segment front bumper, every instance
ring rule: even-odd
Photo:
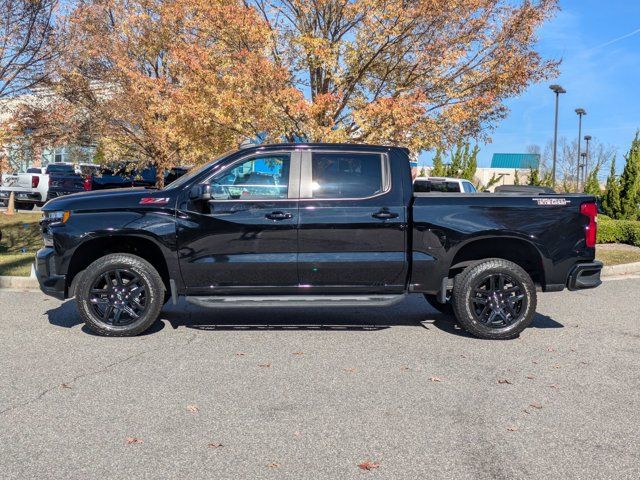
[[[598,261],[587,263],[580,263],[575,265],[568,277],[567,284],[568,289],[572,291],[583,289],[595,288],[601,284],[602,282],[600,278],[601,271],[603,267],[603,263]]]
[[[46,294],[62,300],[66,299],[66,277],[57,273],[56,269],[55,252],[52,247],[45,247],[37,251],[35,264],[36,274],[41,290]]]

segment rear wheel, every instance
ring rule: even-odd
[[[500,259],[489,259],[468,268],[456,277],[454,284],[452,306],[459,323],[466,330],[475,336],[486,339],[509,339],[517,337],[532,321],[535,313],[537,298],[534,284],[527,272],[515,263]]]
[[[102,336],[131,336],[139,334],[148,329],[157,319],[164,303],[164,284],[156,269],[147,261],[134,255],[126,254],[111,254],[100,258],[87,267],[83,274],[82,282],[76,287],[76,298],[79,312],[88,328]]]

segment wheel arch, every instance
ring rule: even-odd
[[[473,239],[465,243],[458,248],[453,257],[449,269],[449,276],[452,277],[470,265],[489,258],[498,258],[510,261],[522,267],[531,277],[535,284],[545,285],[545,267],[542,253],[533,243],[520,237],[508,236],[497,237],[493,236]]]
[[[170,277],[167,262],[160,246],[150,238],[145,236],[127,234],[129,235],[111,235],[94,237],[85,241],[75,249],[69,263],[66,279],[69,296],[73,296],[75,287],[74,281],[78,279],[78,274],[84,270],[97,259],[109,254],[118,253],[126,253],[135,255],[146,260],[158,271],[167,292],[170,291]]]

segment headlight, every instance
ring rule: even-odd
[[[62,223],[65,223],[69,219],[71,212],[69,211],[45,211],[43,218],[43,223],[47,225]]]

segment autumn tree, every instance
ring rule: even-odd
[[[62,23],[59,47],[62,53],[56,67],[57,80],[55,87],[61,96],[76,108],[76,116],[91,119],[105,159],[130,158],[157,166],[157,185],[162,187],[165,168],[178,163],[199,163],[218,153],[237,146],[242,140],[268,132],[278,138],[280,127],[273,112],[275,102],[283,96],[294,100],[287,88],[285,71],[281,69],[267,56],[265,47],[271,43],[271,34],[267,25],[252,8],[232,0],[83,0],[74,7]]]
[[[58,6],[58,0],[1,0],[0,5],[0,98],[12,96],[29,90],[41,82],[47,75],[47,64],[53,57],[55,51],[51,48],[51,39],[54,31],[53,18]]]
[[[271,51],[273,60],[287,70],[291,85],[304,94],[304,100],[282,105],[282,121],[287,124],[285,137],[290,140],[368,142],[408,146],[414,153],[444,144],[455,144],[457,139],[474,136],[507,114],[504,100],[524,91],[528,85],[546,78],[555,72],[556,62],[542,59],[535,49],[536,31],[556,10],[556,0],[478,0],[459,2],[440,0],[407,2],[403,0],[316,0],[245,0],[257,9],[268,24],[275,38]]]

